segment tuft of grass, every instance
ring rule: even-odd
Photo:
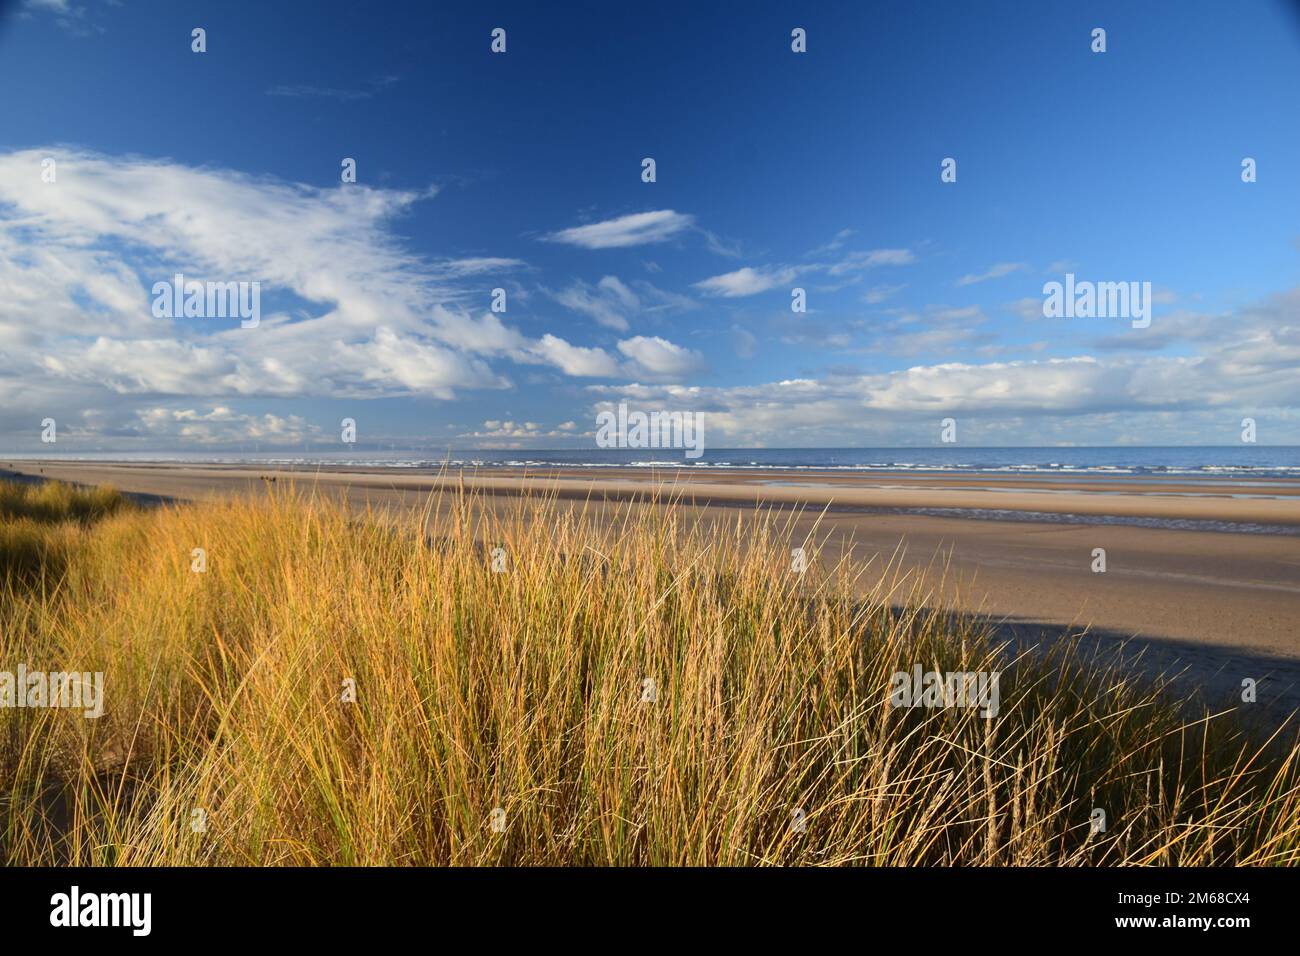
[[[80,488],[57,482],[30,484],[0,481],[0,589],[53,587],[65,571],[68,558],[90,524],[133,507],[126,497],[112,487]]]
[[[112,515],[128,507],[130,503],[120,492],[111,487],[79,488],[60,482],[46,482],[35,484],[0,482],[0,519],[28,519],[35,522],[50,523],[69,521],[93,522]]]
[[[1300,863],[1300,773],[1295,739],[1257,740],[1232,713],[1188,718],[1185,703],[1068,643],[1038,654],[1003,646],[975,619],[931,606],[908,580],[829,559],[792,574],[790,547],[816,552],[816,540],[791,541],[788,522],[767,512],[707,526],[671,502],[603,517],[553,499],[522,499],[502,511],[464,491],[440,494],[418,515],[362,514],[284,487],[263,497],[112,514],[89,528],[6,520],[4,533],[29,543],[36,565],[57,552],[61,571],[44,587],[0,590],[0,667],[105,672],[105,716],[93,721],[72,710],[0,709],[0,858],[9,864],[158,865],[1253,865]],[[971,709],[890,707],[890,676],[920,663],[925,670],[1001,672],[1000,713],[990,720]],[[194,548],[205,549],[207,571],[193,571]],[[1093,828],[1094,809],[1106,812],[1106,830]]]

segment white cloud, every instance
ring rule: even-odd
[[[742,326],[732,324],[731,330],[733,348],[737,357],[744,359],[752,358],[757,353],[758,341],[754,335]]]
[[[968,441],[982,433],[991,443],[1032,444],[1064,439],[1109,441],[1121,426],[1145,436],[1161,415],[1173,416],[1160,433],[1173,444],[1197,439],[1197,428],[1214,428],[1227,437],[1244,412],[1263,416],[1268,409],[1286,409],[1300,402],[1300,379],[1293,372],[1300,359],[1300,323],[1252,335],[1220,357],[1160,356],[1102,360],[1089,356],[984,363],[947,362],[886,372],[779,380],[762,384],[719,387],[644,384],[591,386],[588,391],[605,399],[667,404],[705,412],[710,433],[738,447],[781,442],[789,445],[926,444],[936,440],[939,419],[950,416],[966,422]],[[1275,419],[1283,436],[1296,434],[1285,411]],[[1173,428],[1182,421],[1181,435]]]
[[[692,216],[669,210],[660,210],[627,215],[604,221],[562,230],[545,236],[546,240],[574,245],[589,249],[617,248],[662,242],[672,238],[691,228],[694,221]]]
[[[834,237],[828,242],[808,252],[804,257],[814,259],[823,257],[842,248],[850,237],[857,232],[852,229],[846,228],[838,231]]]
[[[700,353],[685,348],[659,337],[637,336],[617,343],[619,351],[629,358],[633,364],[630,370],[634,376],[661,379],[677,379],[701,370],[705,365]]]
[[[464,439],[487,440],[484,447],[494,447],[501,439],[514,440],[533,440],[541,438],[572,438],[577,427],[575,423],[570,421],[549,429],[545,425],[535,422],[517,422],[510,420],[489,420],[484,422],[482,429],[460,433],[457,437]],[[507,443],[505,447],[511,447],[511,443]]]
[[[531,347],[531,352],[547,363],[553,365],[569,375],[591,377],[613,377],[619,374],[618,363],[610,355],[600,348],[589,348],[574,346],[563,339],[548,333],[541,340]]]
[[[450,400],[456,388],[508,387],[508,380],[493,374],[484,362],[461,355],[436,344],[401,335],[387,328],[379,328],[372,340],[354,345],[341,346],[336,354],[350,366],[360,370],[349,375],[343,368],[335,368],[335,379],[351,383],[354,393],[367,394],[371,387],[390,392],[396,390]]]
[[[912,264],[916,261],[915,254],[909,249],[891,248],[850,253],[838,262],[825,267],[831,276],[837,276],[882,266],[900,266]]]
[[[744,267],[732,272],[716,276],[694,283],[694,287],[698,288],[706,294],[730,298],[750,296],[779,287],[787,286],[797,278],[798,273],[796,269],[789,267],[781,267],[762,269]]]
[[[1026,321],[1040,321],[1044,319],[1043,311],[1044,301],[1042,297],[1024,297],[1007,303],[1003,306],[1010,312],[1020,317]]]
[[[1011,262],[994,264],[985,273],[975,274],[967,274],[958,279],[956,284],[960,286],[966,286],[983,282],[993,279],[1000,278],[1025,268],[1025,263]]]
[[[561,292],[547,292],[558,302],[568,308],[590,317],[602,326],[620,331],[627,331],[630,327],[630,319],[644,313],[693,309],[697,304],[688,297],[662,290],[645,280],[633,280],[630,286],[615,276],[604,276],[594,287],[580,280]]]
[[[567,289],[552,295],[555,300],[566,307],[590,317],[600,325],[620,331],[627,331],[630,326],[626,316],[639,310],[640,303],[636,295],[615,276],[606,276],[599,281],[595,288],[582,281],[577,281]]]
[[[520,260],[487,256],[426,261],[404,250],[392,224],[436,190],[386,190],[351,184],[321,189],[212,168],[192,168],[166,160],[114,157],[63,147],[0,153],[0,342],[5,368],[0,391],[17,421],[33,411],[73,418],[89,407],[113,410],[120,425],[144,397],[379,397],[416,395],[447,400],[467,389],[501,389],[512,384],[488,360],[550,364],[576,375],[618,375],[618,360],[598,349],[580,349],[552,336],[531,340],[483,309],[483,289],[458,285],[456,279],[525,266]],[[237,320],[154,318],[151,308],[153,282],[170,280],[178,271],[191,280],[259,282],[263,317],[258,328],[241,329]],[[56,160],[57,180],[42,182],[42,159]],[[668,294],[648,299],[638,290],[644,308],[662,308]]]
[[[964,416],[997,437],[1015,441],[1011,427],[1045,438],[1075,424],[1081,437],[1138,433],[1165,414],[1208,423],[1300,404],[1300,289],[1225,314],[1160,313],[1148,330],[1044,321],[1039,298],[1026,298],[1003,307],[1036,320],[1033,343],[1013,346],[1014,328],[1004,345],[975,306],[872,310],[870,319],[836,315],[820,330],[805,316],[786,340],[905,356],[914,367],[859,375],[842,367],[761,384],[706,388],[689,382],[708,368],[702,354],[657,335],[630,335],[640,319],[699,306],[695,299],[609,274],[593,284],[577,281],[550,297],[620,335],[616,345],[585,347],[539,329],[528,335],[486,309],[487,274],[530,268],[521,260],[486,255],[429,259],[411,254],[393,225],[435,192],[342,185],[325,189],[178,163],[56,148],[0,153],[0,435],[27,434],[47,413],[59,419],[60,435],[222,442],[313,440],[313,428],[291,414],[249,414],[241,406],[260,399],[421,397],[451,401],[473,390],[513,387],[499,365],[530,365],[526,378],[547,384],[562,375],[636,383],[591,385],[601,395],[660,395],[710,412],[710,429],[735,444],[914,442],[942,415]],[[910,249],[843,252],[844,232],[821,250],[826,260],[741,268],[695,284],[706,295],[738,299],[820,276],[859,282],[873,269],[915,262]],[[154,318],[149,287],[179,271],[192,279],[261,282],[263,317],[255,330],[230,320]],[[694,228],[691,218],[668,210],[583,226],[548,238],[595,250],[658,241]],[[743,358],[754,355],[758,344],[744,314],[698,324],[701,336],[723,336]],[[578,426],[513,422],[509,430],[531,434],[572,433]],[[905,287],[877,284],[861,298],[877,305]],[[1009,274],[1021,264],[999,263],[961,285]],[[41,159],[58,160],[58,182],[41,182]],[[529,290],[511,283],[511,312]]]
[[[863,296],[863,301],[869,304],[880,304],[907,287],[904,283],[896,285],[878,285],[871,288]]]
[[[458,278],[486,273],[526,268],[527,264],[520,259],[497,257],[472,257],[458,259],[442,260],[436,264],[436,270],[440,276],[448,278]]]
[[[906,265],[915,262],[915,255],[908,249],[878,249],[876,250],[851,252],[834,262],[813,263],[796,266],[787,265],[759,267],[746,267],[696,282],[694,286],[709,295],[727,298],[745,297],[788,286],[804,275],[825,274],[842,280],[836,287],[860,281],[860,273],[876,267]]]
[[[706,245],[710,252],[726,258],[739,258],[741,254],[741,245],[739,241],[726,239],[708,230],[700,229],[699,232],[703,235]]]
[[[270,413],[259,415],[239,413],[223,406],[216,406],[203,413],[195,409],[147,408],[140,411],[132,429],[141,437],[205,444],[224,444],[254,442],[278,444],[296,444],[321,438],[320,430],[297,415],[279,416]]]

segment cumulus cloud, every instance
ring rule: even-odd
[[[618,343],[618,350],[631,361],[630,371],[634,376],[662,379],[677,379],[701,370],[705,364],[700,353],[685,348],[659,337],[636,336]]]
[[[210,445],[250,442],[263,442],[273,444],[298,444],[310,440],[314,441],[322,438],[320,430],[297,415],[279,416],[268,413],[259,415],[240,413],[224,406],[217,406],[205,411],[189,408],[180,409],[161,407],[146,408],[139,411],[134,431],[139,435],[153,439],[165,439]]]
[[[612,377],[618,375],[618,362],[602,349],[575,346],[560,338],[551,334],[547,334],[531,348],[532,352],[545,362],[559,368],[568,375],[594,377]]]
[[[147,398],[425,397],[448,400],[467,390],[509,388],[512,381],[491,363],[549,364],[569,375],[619,375],[619,361],[599,349],[582,349],[556,337],[529,338],[481,308],[482,288],[461,286],[457,280],[527,266],[515,258],[487,256],[425,260],[404,249],[393,224],[437,191],[380,189],[352,184],[321,188],[212,168],[195,168],[160,158],[114,157],[66,147],[0,153],[0,346],[5,362],[0,388],[20,419],[30,411],[75,417],[82,409],[115,404],[118,424]],[[257,328],[241,328],[237,319],[158,317],[151,310],[153,286],[179,273],[189,281],[258,282],[263,316]],[[646,308],[661,308],[668,294],[647,299],[639,288],[633,295]],[[54,160],[55,181],[42,182],[43,161]],[[672,229],[672,220],[643,228]]]
[[[646,384],[588,386],[604,402],[622,400],[704,412],[711,435],[739,447],[766,444],[775,436],[788,445],[916,444],[934,440],[940,419],[951,416],[976,428],[992,443],[1032,444],[1091,435],[1104,440],[1126,427],[1149,443],[1156,421],[1167,440],[1187,442],[1192,429],[1216,424],[1226,436],[1244,409],[1263,415],[1265,409],[1286,409],[1300,402],[1300,379],[1293,372],[1300,355],[1300,326],[1292,324],[1269,333],[1260,331],[1220,356],[1156,356],[1103,361],[1089,355],[984,363],[948,362],[869,374],[833,374],[727,387]]]
[[[483,441],[483,447],[502,447],[501,440],[535,440],[541,438],[558,438],[565,439],[574,437],[577,427],[575,422],[569,421],[551,428],[537,422],[517,422],[510,420],[486,420],[480,429],[460,433],[457,438]],[[515,441],[506,441],[504,447],[516,446]]]

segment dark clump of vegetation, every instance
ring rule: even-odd
[[[120,492],[110,487],[82,489],[58,482],[48,482],[37,485],[0,482],[0,519],[27,519],[42,523],[57,523],[67,521],[93,522],[114,514],[129,506],[128,499]]]
[[[0,587],[13,586],[28,588],[52,585],[62,578],[74,542],[91,524],[120,512],[134,510],[130,502],[121,492],[109,487],[84,489],[57,482],[34,484],[0,482]]]

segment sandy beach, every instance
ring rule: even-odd
[[[924,577],[937,596],[1010,625],[1087,628],[1101,640],[1135,639],[1165,660],[1202,664],[1248,657],[1288,671],[1300,665],[1300,490],[1290,482],[1174,482],[927,476],[890,473],[844,476],[824,473],[633,468],[465,471],[439,475],[390,470],[258,468],[247,466],[35,461],[0,462],[4,472],[90,484],[111,484],[129,493],[182,501],[227,494],[262,494],[270,477],[345,498],[355,506],[415,508],[440,488],[462,482],[481,491],[491,507],[506,508],[522,491],[552,492],[568,505],[596,513],[655,496],[681,499],[694,521],[727,520],[754,506],[791,510],[793,544],[810,534],[823,543],[823,557],[848,553],[872,573],[889,565]],[[1106,573],[1093,573],[1093,550],[1106,551]]]

